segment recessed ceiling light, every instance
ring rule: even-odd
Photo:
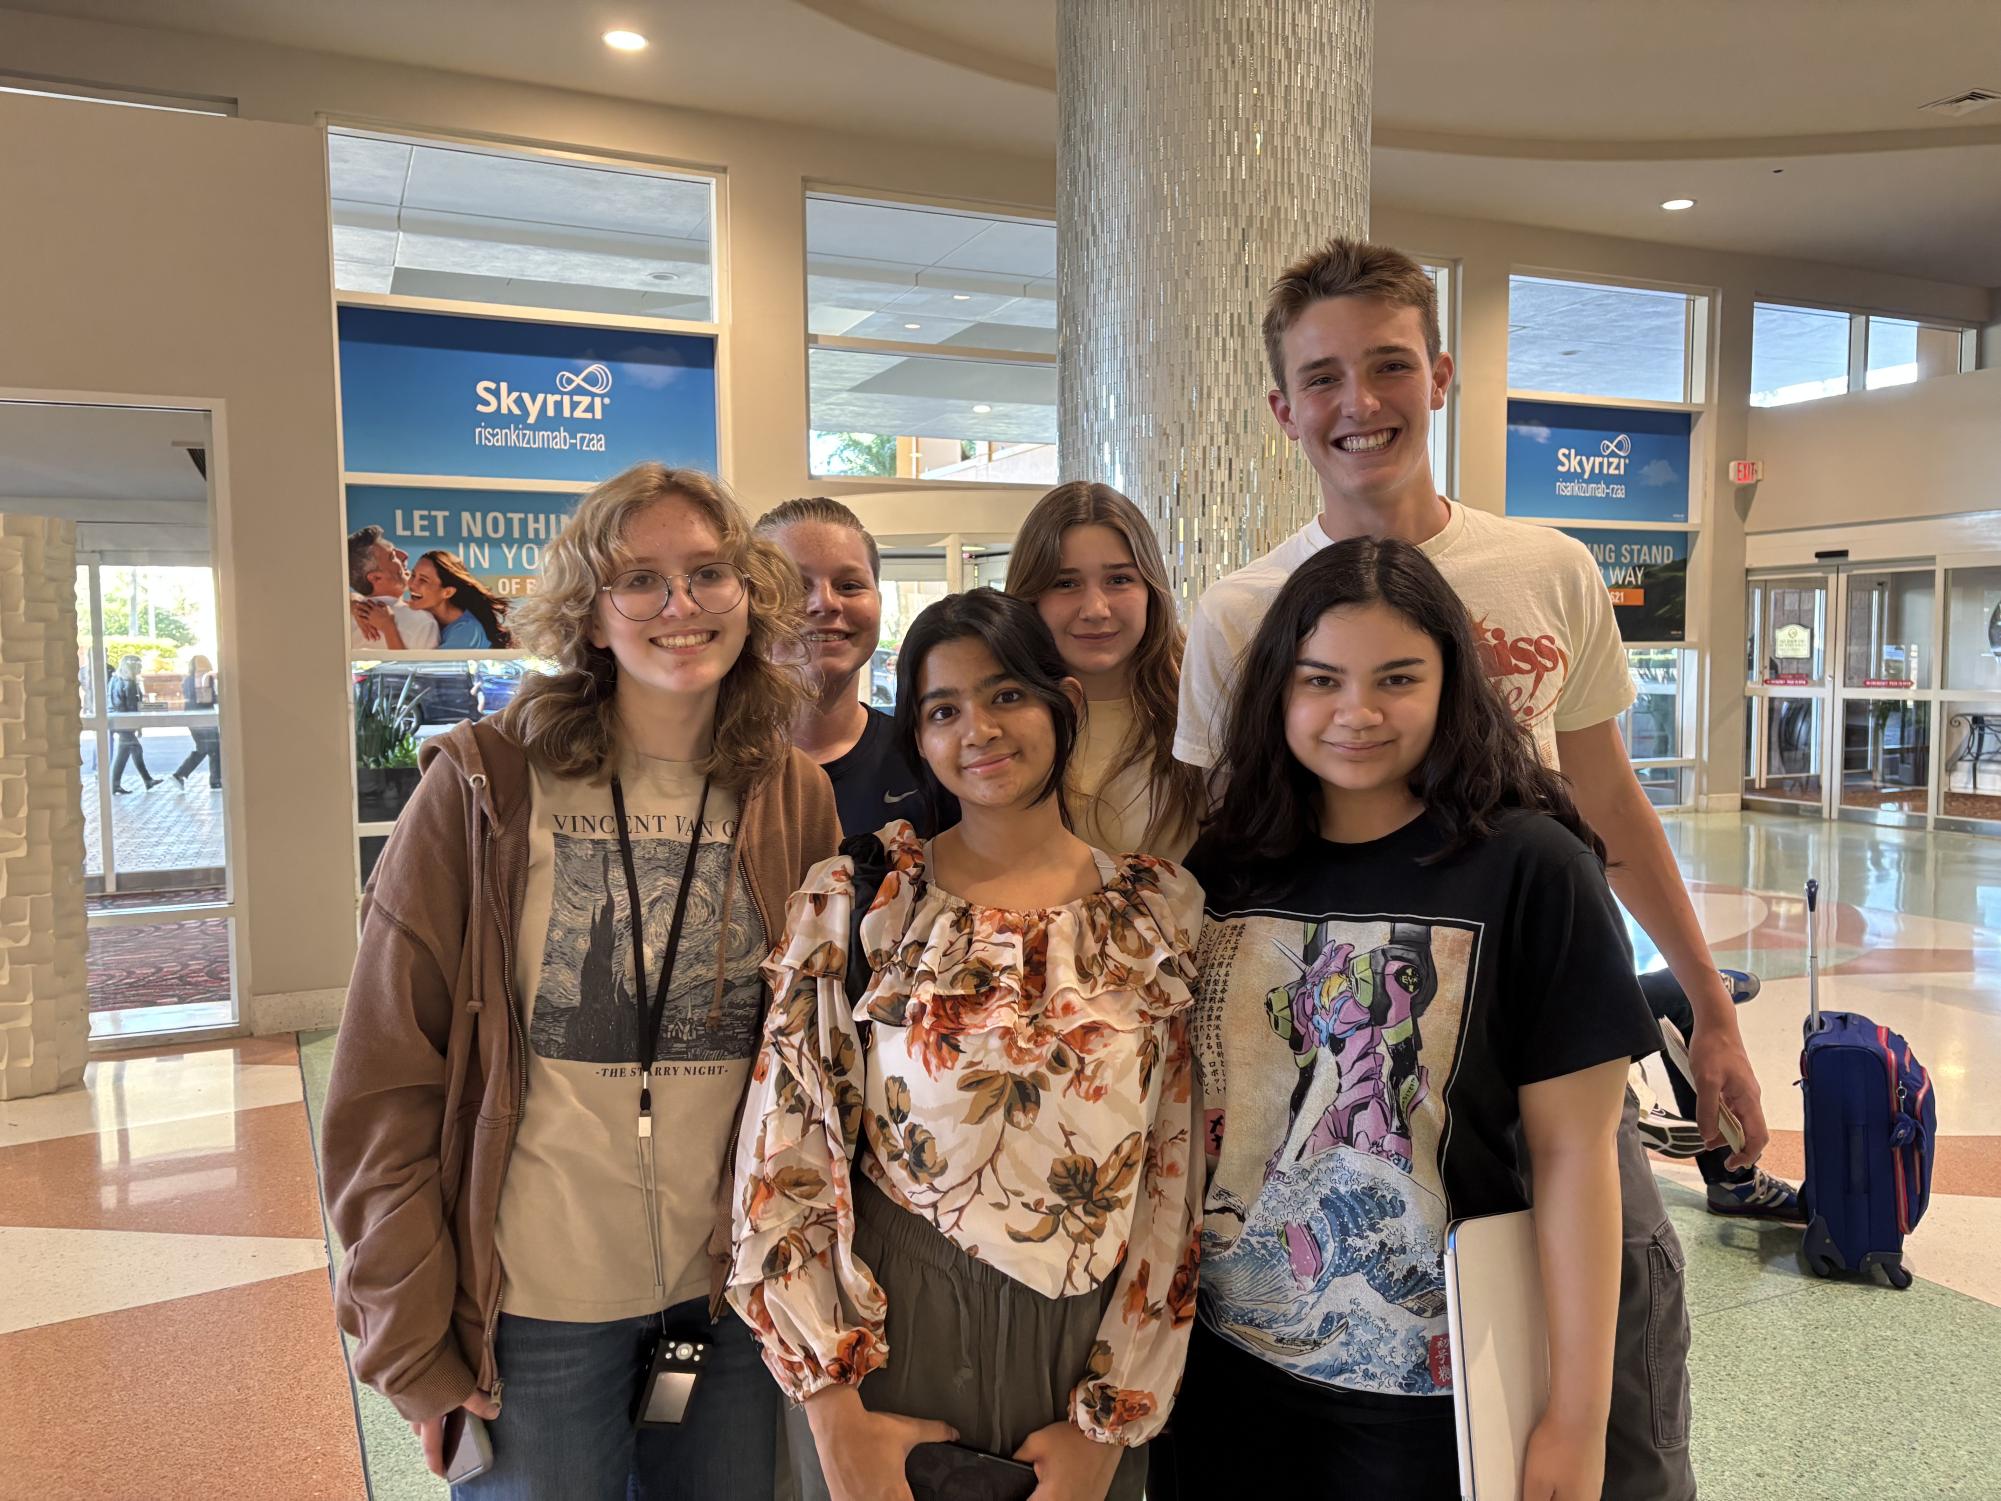
[[[1660,207],[1666,211],[1675,212],[1687,210],[1695,206],[1696,200],[1689,198],[1672,198],[1661,203]]]
[[[992,409],[990,405],[986,404],[975,404],[972,409],[976,414],[983,414],[990,413]]]
[[[648,39],[641,34],[628,30],[612,30],[603,34],[602,39],[605,45],[615,50],[627,52],[635,52],[645,49],[648,45]]]
[[[648,274],[648,279],[658,282],[669,283],[677,282],[680,278],[678,273],[667,271],[657,271]]]
[[[962,301],[971,300],[970,294],[952,294],[952,300]]]
[[[903,325],[906,330],[920,330],[921,324],[914,322],[907,322]]]

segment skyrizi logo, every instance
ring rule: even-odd
[[[575,422],[603,422],[611,399],[612,373],[605,364],[595,362],[581,369],[556,371],[553,391],[523,391],[502,380],[483,380],[474,385],[476,413],[514,419],[509,425],[474,425],[473,436],[477,446],[544,449],[596,453],[608,451],[605,432],[537,426],[546,419]]]
[[[603,363],[594,363],[578,371],[557,371],[554,391],[531,392],[517,389],[505,381],[486,380],[475,383],[475,412],[517,418],[531,427],[545,418],[602,422],[609,402],[613,376]]]
[[[1568,446],[1559,449],[1557,456],[1557,470],[1559,474],[1572,474],[1584,478],[1625,475],[1631,452],[1632,444],[1629,435],[1622,433],[1615,437],[1601,441],[1599,454],[1589,455]]]

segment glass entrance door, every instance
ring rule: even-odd
[[[211,424],[206,411],[0,400],[0,511],[60,518],[75,524],[75,672],[81,715],[78,730],[90,1037],[98,1047],[236,1026],[242,969],[236,947],[239,911],[233,869],[232,810],[239,780],[226,756],[236,691],[214,563]]]
[[[1939,568],[1929,561],[1753,575],[1748,580],[1746,807],[1886,824],[1923,826],[1933,813],[1933,786],[1939,772],[1933,739],[1939,652]]]
[[[1829,625],[1834,579],[1829,571],[1751,577],[1747,582],[1747,737],[1744,797],[1747,807],[1824,814],[1830,786],[1828,732],[1831,690]]]
[[[1936,682],[1936,569],[1929,561],[1922,566],[1843,568],[1838,577],[1838,607],[1842,623],[1836,715],[1840,777],[1834,793],[1837,815],[1846,819],[1922,827],[1928,814],[1932,772],[1932,705],[1926,696]]]
[[[205,564],[113,562],[85,553],[77,569],[80,683],[84,709],[81,748],[92,1036],[107,1039],[235,1024],[234,930],[220,714],[226,684],[215,668],[219,647],[213,570]]]

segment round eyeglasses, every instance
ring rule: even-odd
[[[635,622],[649,621],[660,615],[668,605],[673,585],[678,582],[698,608],[710,614],[724,614],[735,608],[745,595],[745,574],[730,563],[709,563],[687,574],[665,574],[648,569],[632,570],[599,589],[609,594],[618,613]]]

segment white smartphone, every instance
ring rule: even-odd
[[[444,1433],[446,1456],[446,1481],[454,1484],[469,1480],[484,1473],[491,1467],[493,1458],[490,1439],[484,1421],[472,1413],[460,1409],[448,1416]]]

